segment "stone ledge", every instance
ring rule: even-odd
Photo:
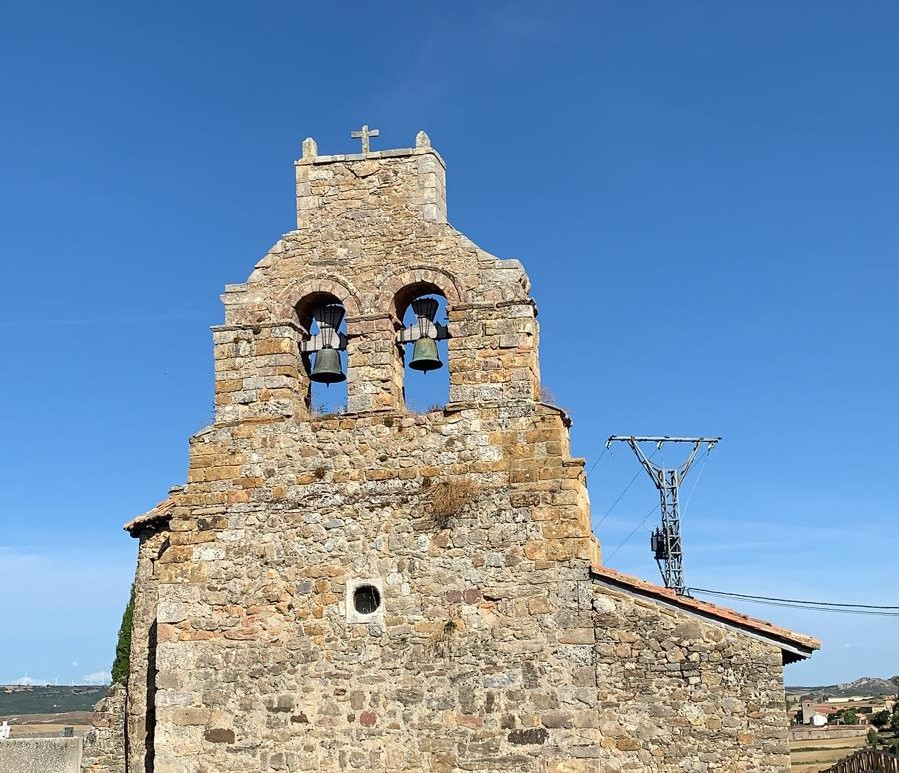
[[[283,327],[290,327],[299,332],[304,332],[301,326],[297,323],[288,319],[279,321],[252,322],[228,325],[226,324],[209,326],[212,332],[227,332],[270,328]]]
[[[375,151],[367,153],[322,155],[317,155],[310,158],[301,158],[295,161],[295,166],[308,166],[335,163],[340,163],[419,156],[430,155],[435,157],[445,170],[446,163],[439,153],[432,147],[425,148],[405,148]]]
[[[497,309],[505,307],[520,306],[530,306],[536,309],[536,302],[531,298],[521,298],[519,299],[512,299],[493,302],[477,302],[459,303],[452,306],[451,311],[475,309]]]
[[[538,401],[536,405],[550,410],[556,413],[562,418],[564,425],[568,428],[572,427],[573,421],[568,412],[560,406],[544,401]]]

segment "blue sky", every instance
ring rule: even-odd
[[[382,130],[373,147],[405,147],[424,128],[447,161],[450,221],[488,251],[524,260],[540,307],[543,380],[574,416],[573,448],[593,465],[610,433],[719,434],[725,438],[699,477],[685,514],[686,577],[691,586],[812,599],[898,604],[896,591],[897,345],[899,137],[899,6],[891,2],[504,2],[311,4],[270,2],[9,3],[0,30],[0,162],[3,363],[0,525],[0,683],[23,677],[75,682],[108,670],[136,550],[120,526],[185,478],[188,436],[210,421],[212,404],[211,326],[223,318],[218,297],[225,283],[239,282],[294,220],[292,162],[308,134],[324,153],[352,151],[349,133],[365,122]],[[746,604],[739,608],[823,638],[824,651],[786,671],[788,683],[820,683],[896,673],[897,619],[828,615]],[[654,517],[624,542],[656,501],[649,480],[641,476],[605,518],[638,466],[623,446],[597,463],[589,482],[598,532],[611,566],[657,580],[647,541]]]

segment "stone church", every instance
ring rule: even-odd
[[[128,689],[111,696],[85,755],[84,770],[138,773],[333,772],[373,773],[699,771],[789,771],[782,665],[808,656],[820,645],[813,639],[605,568],[591,523],[583,460],[569,455],[569,416],[541,398],[537,313],[526,272],[517,260],[497,259],[453,228],[447,220],[444,161],[421,131],[410,149],[370,151],[363,129],[363,154],[320,155],[312,138],[305,141],[296,168],[297,228],[283,236],[254,267],[246,282],[224,288],[224,324],[213,327],[216,420],[189,439],[189,476],[160,505],[125,526],[140,541]],[[404,403],[404,378],[409,367],[438,367],[443,347],[449,375],[449,401],[426,412],[411,412]],[[312,409],[311,384],[346,379],[347,410],[327,415]],[[437,319],[435,297],[445,304],[446,320]]]

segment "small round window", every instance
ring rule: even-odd
[[[364,615],[372,614],[380,607],[381,601],[381,597],[379,591],[372,585],[361,585],[354,591],[353,598],[354,607],[357,613]]]

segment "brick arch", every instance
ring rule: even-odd
[[[343,278],[335,278],[333,274],[308,276],[294,282],[279,294],[278,301],[277,316],[282,319],[289,319],[293,317],[295,309],[303,299],[311,295],[323,294],[330,295],[339,300],[343,305],[348,316],[358,315],[362,309],[358,292],[352,284]]]
[[[443,269],[430,266],[416,266],[388,277],[384,283],[383,288],[377,297],[375,311],[382,312],[387,311],[399,320],[405,308],[397,309],[397,301],[403,302],[402,294],[404,289],[419,286],[426,292],[436,292],[444,296],[450,306],[461,303],[464,297],[464,293],[457,279],[451,274]]]

